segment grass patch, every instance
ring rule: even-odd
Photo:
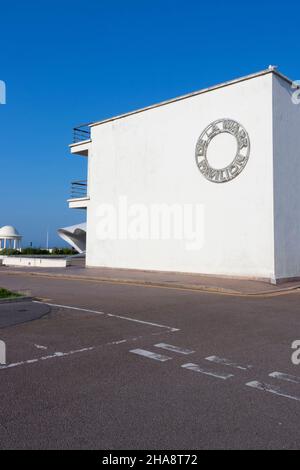
[[[20,297],[20,294],[13,292],[7,290],[3,288],[0,288],[0,299],[12,298],[16,297]]]

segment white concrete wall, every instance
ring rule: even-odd
[[[54,258],[36,258],[11,256],[7,256],[2,259],[2,264],[6,266],[26,266],[39,267],[43,268],[50,267],[62,268],[68,266],[68,262],[66,258],[60,258],[62,259]]]
[[[275,270],[276,278],[300,277],[300,104],[297,105],[292,102],[292,95],[295,91],[291,86],[279,77],[273,76],[273,102],[274,124],[274,208],[275,230]]]
[[[87,265],[174,271],[270,278],[274,278],[273,196],[272,121],[272,73],[245,81],[110,122],[92,127],[92,140],[89,157],[89,191],[90,199],[87,217]],[[112,240],[102,241],[97,238],[97,208],[104,203],[116,204],[120,195],[127,196],[130,203],[168,203],[202,203],[204,207],[204,244],[199,251],[188,251],[183,241],[153,241]],[[243,125],[249,134],[251,145],[250,157],[246,167],[239,176],[230,182],[218,184],[207,181],[201,174],[195,162],[195,148],[197,140],[203,130],[212,122],[222,118],[231,118]]]

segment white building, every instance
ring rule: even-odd
[[[0,228],[0,250],[7,249],[21,250],[21,243],[22,237],[18,232],[13,226],[8,226],[8,225]]]
[[[300,277],[300,110],[297,93],[291,81],[273,68],[264,71],[103,121],[90,124],[88,130],[81,128],[74,129],[79,141],[70,146],[71,152],[88,158],[87,187],[84,182],[77,183],[82,193],[69,200],[69,208],[87,208],[87,266],[99,266],[185,272],[267,279],[273,282]],[[186,237],[175,236],[157,237],[147,231],[149,223],[145,216],[145,207],[151,215],[154,203],[165,209],[175,204],[180,207],[198,208],[198,246],[192,248]],[[118,213],[117,223],[110,211],[112,206]],[[139,230],[133,227],[139,214]]]

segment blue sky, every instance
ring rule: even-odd
[[[103,0],[85,2],[76,0],[28,1],[5,2],[0,0],[0,80],[5,80],[7,87],[7,105],[0,105],[0,159],[1,163],[0,208],[0,226],[8,224],[15,225],[24,236],[24,246],[32,241],[35,246],[45,246],[47,226],[50,229],[50,245],[61,245],[55,229],[83,221],[85,212],[68,209],[66,202],[71,180],[85,178],[85,158],[69,155],[68,145],[72,140],[72,127],[78,124],[101,119],[260,70],[271,64],[279,65],[281,71],[294,79],[300,79],[299,30],[300,5],[295,2],[286,6],[275,2],[253,1],[249,2],[223,1],[204,2],[193,0],[178,1],[160,0]]]

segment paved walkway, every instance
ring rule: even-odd
[[[235,279],[224,277],[205,276],[196,274],[191,274],[168,272],[159,272],[121,269],[103,268],[86,268],[80,267],[58,268],[42,268],[24,267],[20,268],[6,267],[0,267],[1,271],[8,274],[25,274],[34,276],[70,279],[90,280],[94,282],[100,282],[119,283],[137,285],[162,287],[205,291],[210,292],[218,292],[230,294],[251,295],[274,294],[299,289],[300,287],[300,282],[287,282],[276,286],[264,281]]]

